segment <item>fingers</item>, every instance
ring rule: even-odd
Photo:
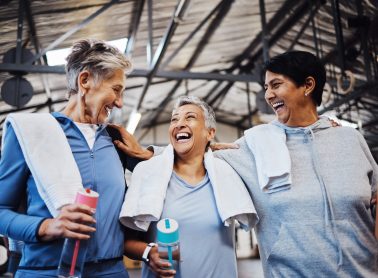
[[[214,151],[218,150],[233,149],[238,149],[241,147],[237,144],[233,143],[214,143],[210,145],[210,148]]]
[[[160,258],[158,252],[153,252],[150,256],[150,262],[149,266],[153,272],[159,276],[160,277],[174,277],[174,276],[176,273],[177,272],[173,269],[171,269],[172,265],[168,262]]]
[[[127,153],[128,149],[126,145],[122,142],[118,140],[115,140],[113,143],[115,144],[117,148],[121,150],[123,152]]]
[[[96,222],[95,217],[94,219],[93,215],[95,211],[88,206],[87,205],[77,204],[74,204],[63,207],[60,214],[59,214],[57,218],[60,219],[66,219],[70,221],[80,223],[95,224]]]
[[[153,272],[158,276],[161,277],[175,277],[173,276],[177,273],[176,272],[174,269],[170,269],[171,265],[169,263],[166,262],[162,263],[156,264],[152,263],[151,262],[149,266]]]
[[[90,238],[90,234],[96,231],[95,227],[91,226],[97,222],[93,216],[94,211],[89,207],[85,205],[73,204],[72,205],[68,205],[62,208],[60,214],[55,218],[51,219],[47,219],[43,221],[38,232],[39,238],[43,241],[48,241],[53,240],[59,238],[70,238],[84,240]]]

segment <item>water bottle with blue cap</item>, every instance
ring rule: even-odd
[[[179,225],[174,219],[166,218],[160,220],[157,224],[157,236],[158,250],[160,258],[166,260],[171,264],[171,268],[175,270],[177,276],[179,269],[180,256],[179,235],[179,230],[178,232]]]

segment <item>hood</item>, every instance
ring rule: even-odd
[[[274,120],[270,123],[281,128],[285,130],[285,132],[290,133],[301,132],[305,132],[311,130],[314,134],[318,131],[332,127],[332,123],[329,119],[329,118],[324,116],[320,116],[318,120],[314,123],[313,124],[306,127],[289,127],[281,123],[277,120]]]

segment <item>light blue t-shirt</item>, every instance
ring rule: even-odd
[[[181,261],[180,270],[175,277],[188,278],[196,277],[197,278],[226,277],[230,278],[237,277],[237,271],[236,256],[234,248],[234,226],[225,227],[219,216],[211,184],[207,174],[201,182],[195,186],[190,185],[173,172],[168,188],[161,218],[171,218],[176,220],[179,224],[180,248]],[[155,277],[148,267],[144,266],[142,272],[142,277],[146,278]],[[156,226],[154,222],[152,230],[155,238]]]

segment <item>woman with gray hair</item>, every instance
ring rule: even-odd
[[[17,240],[24,241],[23,255],[15,277],[56,277],[59,260],[62,249],[64,238],[68,238],[88,241],[88,248],[82,277],[129,277],[123,263],[123,252],[124,232],[118,220],[125,190],[125,183],[122,164],[107,129],[107,120],[113,108],[121,108],[126,79],[125,74],[131,67],[130,61],[118,50],[102,41],[88,39],[75,42],[67,59],[66,68],[69,98],[67,105],[62,113],[55,112],[51,114],[28,114],[24,119],[46,118],[46,122],[59,129],[71,155],[77,166],[80,185],[99,193],[99,200],[96,212],[85,205],[72,204],[72,200],[56,208],[53,197],[62,198],[71,182],[60,178],[69,166],[52,155],[41,156],[32,161],[28,160],[33,154],[27,152],[26,144],[28,139],[20,135],[27,133],[20,126],[26,126],[31,132],[43,129],[44,122],[30,122],[31,126],[24,125],[17,115],[9,115],[4,136],[2,156],[0,163],[0,233]],[[63,148],[55,141],[56,133],[47,129],[41,133],[32,135],[38,139],[39,146],[42,142],[54,150]],[[58,169],[59,173],[53,191],[40,182],[47,176],[54,178],[52,173],[38,171],[36,166],[39,162],[43,169]],[[25,213],[19,213],[17,209],[21,203],[22,196],[26,196],[27,203]],[[39,186],[45,187],[48,196],[43,196]],[[57,211],[56,215],[52,212],[48,200]],[[132,168],[134,161],[129,161],[128,166]],[[68,173],[67,177],[74,176]]]
[[[178,99],[173,110],[169,130],[170,145],[161,154],[141,163],[135,168],[120,216],[121,223],[132,229],[146,232],[126,231],[125,253],[131,258],[142,260],[146,263],[142,272],[142,277],[230,277],[237,277],[236,256],[234,248],[234,224],[236,219],[246,229],[250,229],[258,219],[248,193],[242,181],[233,169],[225,162],[214,157],[208,147],[210,142],[215,137],[215,115],[211,107],[196,97],[192,96],[186,96]],[[158,219],[170,218],[176,220],[179,225],[180,244],[179,267],[173,270],[172,265],[160,257],[156,244],[156,224]],[[138,225],[142,222],[149,225]]]

